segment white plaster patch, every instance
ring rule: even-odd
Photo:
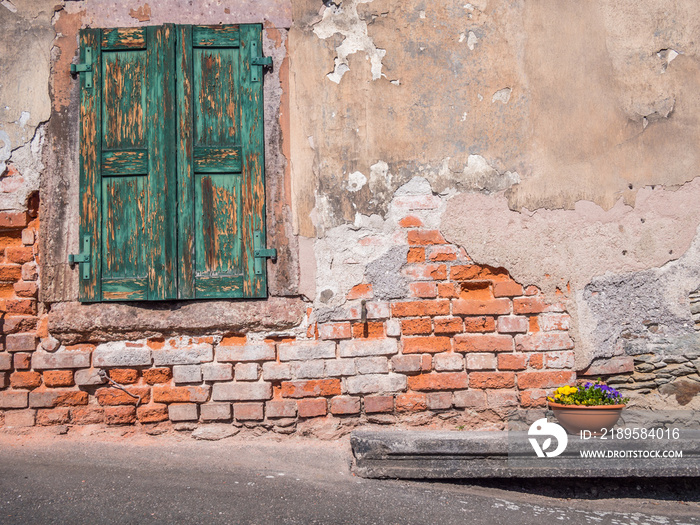
[[[367,182],[367,177],[359,171],[355,171],[348,176],[348,183],[347,187],[348,191],[352,192],[356,192],[360,190]]]
[[[474,50],[475,46],[478,42],[478,39],[473,31],[469,31],[467,41],[467,45],[470,50]]]
[[[512,89],[507,87],[497,91],[493,94],[492,99],[492,103],[498,101],[504,104],[508,103],[511,95]]]
[[[0,4],[6,8],[13,13],[17,13],[17,9],[13,4],[13,3],[8,0],[3,0]]]
[[[20,127],[24,128],[29,121],[30,119],[30,113],[26,111],[22,111],[18,124],[20,125]]]
[[[349,71],[348,56],[359,51],[364,51],[371,64],[372,79],[376,80],[382,78],[382,60],[386,53],[384,49],[377,48],[373,41],[368,35],[366,22],[361,20],[357,12],[357,5],[361,3],[369,3],[373,0],[350,0],[345,2],[339,7],[329,7],[324,10],[322,20],[314,26],[314,33],[321,39],[326,39],[336,34],[341,34],[344,38],[342,42],[336,49],[337,56],[335,60],[334,69],[326,78],[338,84],[345,73]]]

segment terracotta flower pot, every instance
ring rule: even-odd
[[[552,410],[560,425],[570,434],[579,435],[582,430],[590,431],[594,435],[600,435],[602,430],[608,428],[612,428],[617,422],[625,405],[621,404],[617,405],[584,406],[578,405],[565,405],[553,402],[549,402],[549,406]]]

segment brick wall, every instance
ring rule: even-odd
[[[460,422],[475,428],[502,424],[508,408],[542,406],[550,389],[575,380],[573,343],[568,334],[569,318],[561,304],[548,303],[534,286],[524,289],[503,270],[473,264],[463,250],[446,242],[437,230],[423,229],[420,217],[408,216],[399,221],[408,243],[407,261],[401,271],[408,280],[410,296],[397,301],[374,301],[371,282],[357,285],[350,291],[346,308],[330,322],[307,322],[297,337],[272,337],[263,333],[163,338],[62,345],[46,331],[46,315],[36,301],[37,279],[35,244],[39,221],[28,213],[1,216],[4,259],[1,269],[4,348],[0,355],[0,403],[4,426],[105,424],[120,425],[161,423],[191,429],[194,423],[225,422],[291,433],[307,423],[351,426],[364,421],[386,423],[401,422],[454,428]],[[309,307],[307,320],[315,319],[315,312]]]

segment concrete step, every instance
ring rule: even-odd
[[[355,474],[368,478],[435,479],[460,478],[492,478],[599,477],[604,478],[627,477],[700,477],[700,430],[683,431],[678,439],[665,440],[647,439],[632,443],[613,440],[582,439],[578,436],[569,436],[565,451],[556,457],[538,457],[528,439],[533,437],[524,432],[450,431],[356,430],[351,435]],[[681,458],[651,457],[656,452],[681,451]],[[582,457],[582,452],[604,454],[603,458]],[[552,445],[544,450],[550,452],[556,446]],[[538,438],[541,447],[544,439]]]

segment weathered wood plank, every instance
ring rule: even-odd
[[[236,147],[230,148],[212,148],[196,147],[194,150],[194,169],[196,173],[208,173],[237,172],[241,172],[241,159],[240,148]]]
[[[102,301],[122,301],[147,300],[148,283],[148,279],[145,277],[139,279],[135,278],[129,279],[103,279],[102,286]]]
[[[145,115],[146,99],[145,78],[146,58],[145,51],[102,52],[104,86],[103,93],[102,125],[103,139],[103,149],[122,149],[145,148]]]
[[[239,73],[240,90],[239,88],[242,120],[241,126],[243,173],[243,189],[241,197],[242,235],[243,248],[244,292],[245,297],[267,297],[266,270],[260,276],[254,273],[253,236],[255,231],[261,231],[265,240],[265,192],[264,181],[263,82],[252,82],[250,74],[250,56],[249,45],[253,42],[258,42],[258,49],[262,49],[261,33],[262,25],[252,24],[240,27],[241,49],[241,61]]]
[[[80,113],[80,221],[79,236],[81,247],[83,237],[87,236],[92,240],[91,270],[89,279],[82,279],[82,275],[79,276],[79,297],[81,301],[95,301],[101,298],[100,278],[101,256],[99,248],[101,244],[100,226],[101,184],[100,167],[101,153],[101,90],[96,86],[101,86],[102,75],[100,45],[101,37],[99,29],[86,29],[80,31],[80,60],[85,61],[85,49],[92,48],[93,72],[93,88],[89,89],[85,88],[85,76],[81,74]]]
[[[146,175],[148,172],[148,150],[125,150],[121,151],[102,151],[102,177],[114,176],[135,175]]]
[[[176,176],[175,95],[175,75],[173,65],[175,61],[175,30],[174,25],[168,24],[163,26],[147,28],[148,49],[147,54],[147,120],[149,152],[148,203],[146,219],[146,235],[149,247],[148,300],[173,299],[177,297],[177,276],[175,264],[177,253],[176,228],[176,207],[177,199]]]
[[[196,287],[196,298],[240,298],[245,297],[243,290],[243,276],[221,276],[217,277],[211,276],[201,276],[197,278]]]
[[[111,51],[115,50],[136,49],[146,49],[146,33],[145,28],[116,28],[114,29],[107,29],[103,30],[102,41],[102,49]]]
[[[225,25],[223,26],[193,26],[192,39],[194,47],[239,47],[239,30],[238,26],[232,25]]]
[[[194,189],[192,160],[193,152],[192,86],[192,26],[178,26],[176,66],[178,135],[177,162],[178,190],[177,194],[179,210],[178,225],[178,299],[195,298],[194,256]]]

